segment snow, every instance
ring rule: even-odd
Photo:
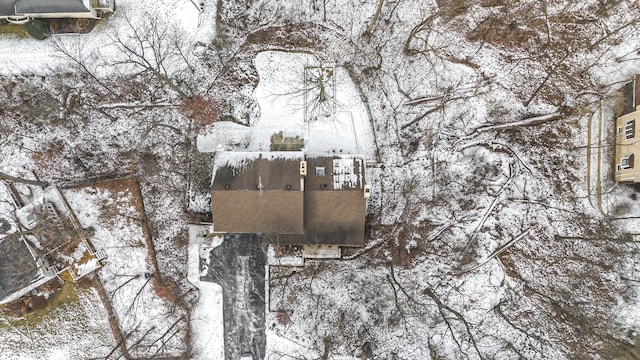
[[[228,122],[215,123],[196,141],[199,151],[269,151],[270,136],[280,131],[304,138],[306,152],[351,152],[379,162],[372,177],[377,207],[370,210],[372,238],[350,261],[310,262],[299,273],[272,287],[274,312],[267,314],[268,351],[275,357],[321,357],[324,338],[334,339],[331,359],[360,357],[363,343],[374,344],[374,358],[555,358],[599,356],[608,349],[601,339],[616,339],[635,346],[640,322],[634,245],[640,222],[633,218],[640,210],[635,189],[611,183],[610,145],[586,141],[589,116],[603,103],[605,122],[615,117],[616,92],[638,69],[636,28],[619,26],[637,23],[631,2],[613,2],[609,11],[598,11],[598,1],[549,4],[533,1],[507,2],[495,7],[477,1],[451,15],[440,1],[385,2],[371,34],[363,36],[378,1],[326,2],[326,9],[273,0],[241,4],[222,1],[220,15],[213,0],[207,0],[202,15],[193,1],[120,0],[115,14],[86,36],[61,36],[40,42],[3,36],[0,46],[12,51],[0,51],[0,73],[27,82],[29,75],[46,75],[73,69],[55,49],[56,44],[85,49],[87,59],[98,59],[95,70],[111,76],[116,69],[108,64],[121,56],[111,42],[117,31],[124,37],[146,19],[159,18],[166,29],[177,28],[191,42],[212,43],[217,26],[226,33],[214,42],[218,58],[209,58],[211,80],[224,65],[240,68],[238,82],[251,78],[251,51],[259,52],[253,63],[260,79],[257,88],[243,85],[237,93],[253,102],[238,102],[228,113],[243,115],[257,103],[261,116],[236,116],[252,127]],[[115,112],[116,107],[141,103],[98,104],[118,115],[114,121],[96,112],[77,121],[73,130],[63,131],[52,125],[30,124],[0,139],[0,161],[3,171],[17,174],[29,168],[52,178],[78,178],[82,173],[72,161],[40,160],[33,153],[48,151],[57,140],[80,153],[79,161],[104,162],[104,168],[120,169],[110,155],[148,151],[165,173],[182,172],[181,164],[168,162],[176,135],[165,128],[148,133],[142,120],[150,118],[187,127],[163,97],[162,106],[136,117],[136,110]],[[115,199],[127,199],[127,195],[70,191],[83,223],[96,229],[96,242],[107,250],[109,263],[100,273],[109,292],[129,278],[132,284],[118,291],[116,312],[127,317],[122,326],[130,330],[135,319],[147,330],[152,321],[125,304],[144,283],[140,275],[151,268],[143,235],[125,216],[105,217],[110,206],[133,218],[140,215]],[[201,289],[192,324],[194,349],[201,358],[222,358],[222,349],[211,334],[221,334],[219,310],[219,287],[198,282],[198,254],[213,243],[199,249],[189,242],[189,279]],[[182,228],[179,197],[160,192],[148,207],[159,214],[154,220],[172,222],[161,239],[177,236]],[[595,193],[595,174],[586,175],[585,147],[602,149],[601,206]],[[279,43],[245,44],[248,33],[281,25]],[[303,108],[314,100],[320,83],[305,83],[305,78],[322,76],[329,100],[315,111]],[[182,248],[160,240],[166,268],[177,274],[181,265],[170,260]],[[144,290],[142,305],[153,319],[167,304]],[[484,24],[489,16],[500,16],[482,40],[470,40],[470,30]],[[44,358],[72,351],[61,342],[46,353],[39,348],[24,356]],[[472,271],[460,275],[460,270],[483,261],[508,241],[514,241],[505,252]],[[562,112],[566,118],[542,125],[528,120]],[[432,14],[437,14],[410,42],[406,35]],[[583,323],[603,325],[592,329],[605,332],[598,339],[583,331]],[[306,30],[299,36],[300,21],[317,25],[321,30]],[[469,330],[452,310],[441,309],[430,294],[468,321]],[[14,94],[6,99],[29,109],[22,96]],[[230,96],[214,84],[210,96]],[[93,340],[79,340],[80,348],[93,348]],[[605,35],[611,39],[598,46],[587,46]],[[151,166],[133,157],[131,167]],[[205,46],[196,45],[194,55],[206,54]],[[182,177],[175,176],[171,185],[179,190]],[[157,191],[154,177],[144,191]],[[471,341],[472,334],[482,354],[478,356]],[[514,30],[495,35],[492,30]],[[69,359],[86,355],[72,352]],[[220,63],[231,56],[236,62]]]
[[[362,176],[364,172],[363,165],[363,159],[355,159],[350,156],[343,156],[333,160],[333,189],[343,189],[347,188],[352,189],[356,188],[360,185],[362,188]],[[354,162],[358,165],[357,172],[355,171]]]
[[[101,22],[89,34],[81,35],[58,35],[42,41],[37,41],[31,38],[21,38],[5,36],[0,39],[0,48],[11,49],[11,51],[0,51],[0,74],[9,76],[30,74],[45,75],[69,66],[69,60],[62,56],[57,49],[58,46],[81,46],[84,52],[93,54],[95,58],[112,58],[116,57],[117,49],[109,38],[115,33],[121,33],[127,30],[126,22],[140,23],[150,18],[155,18],[164,23],[167,28],[174,27],[187,36],[192,43],[209,43],[215,36],[215,30],[216,4],[214,0],[197,0],[204,3],[204,12],[200,12],[199,7],[190,0],[175,1],[171,0],[117,0],[117,10],[109,17]]]
[[[203,261],[209,260],[209,251],[221,243],[222,237],[215,237],[208,241],[204,238],[209,234],[209,226],[189,225],[189,260],[188,281],[199,290],[199,296],[196,304],[191,311],[191,330],[193,353],[193,358],[207,360],[224,359],[224,333],[222,295],[222,287],[214,283],[200,280],[200,266]]]
[[[271,330],[267,329],[267,349],[274,349],[264,358],[269,359],[270,357],[276,358],[286,356],[293,358],[303,358],[311,355],[309,349],[303,345],[285,337]],[[320,356],[314,356],[315,358]]]
[[[78,277],[81,277],[92,272],[93,271],[97,269],[101,266],[99,263],[98,259],[94,258],[91,259],[85,263],[78,264],[74,264],[74,265],[77,269],[76,273],[78,274]]]
[[[267,161],[271,161],[277,159],[295,160],[300,161],[304,159],[303,152],[293,151],[253,152],[228,151],[218,151],[215,156],[212,177],[214,180],[218,169],[222,167],[228,166],[234,169],[242,169],[244,164],[251,162],[261,157]]]
[[[80,289],[77,293],[77,299],[66,300],[64,304],[52,309],[37,320],[29,319],[17,319],[7,315],[0,315],[0,328],[2,336],[0,359],[14,360],[63,359],[75,359],[87,357],[86,349],[92,349],[92,355],[108,354],[116,344],[111,334],[108,322],[108,316],[95,290],[91,289]]]
[[[202,152],[214,152],[222,149],[240,151],[269,151],[272,135],[283,131],[289,136],[298,136],[305,141],[304,150],[310,153],[328,153],[339,152],[360,154],[371,160],[375,159],[375,142],[371,122],[354,84],[343,67],[334,67],[335,85],[335,101],[331,104],[327,114],[323,113],[318,119],[313,120],[305,116],[305,98],[314,96],[316,89],[304,82],[305,68],[322,65],[315,57],[309,54],[272,51],[259,52],[254,61],[260,80],[253,94],[260,107],[260,119],[251,119],[251,127],[245,127],[232,123],[217,123],[209,134],[198,136],[198,150]]]
[[[272,245],[269,245],[267,251],[267,265],[272,266],[283,266],[300,267],[304,266],[304,258],[301,256],[277,256],[274,249]]]
[[[297,160],[299,161],[304,159],[303,153],[298,151],[283,151],[261,152],[222,151],[221,151],[216,153],[214,165],[214,169],[227,166],[235,168],[241,168],[243,163],[254,161],[259,158],[262,158],[268,161],[272,161],[278,159],[293,160]]]
[[[132,333],[127,340],[133,357],[178,356],[184,351],[184,320],[179,320],[184,314],[182,310],[156,294],[152,279],[145,280],[143,274],[153,272],[145,242],[145,236],[137,221],[142,215],[126,202],[132,198],[126,193],[111,193],[100,188],[94,189],[87,188],[64,191],[77,212],[81,225],[94,229],[93,244],[107,253],[106,266],[100,270],[99,276],[110,296],[123,333]],[[43,41],[2,35],[0,42],[0,75],[18,77],[18,82],[33,75],[53,75],[74,70],[75,66],[59,49],[68,49],[72,55],[85,59],[91,70],[100,76],[111,76],[123,70],[112,65],[122,55],[113,41],[118,37],[125,39],[154,20],[160,28],[192,45],[194,54],[202,52],[215,36],[216,2],[212,0],[203,0],[204,12],[198,8],[201,1],[147,0],[119,0],[116,12],[110,17],[101,21],[91,33],[82,36],[58,35]],[[99,310],[81,315],[81,324],[93,322],[103,327],[105,337],[98,337],[92,330],[92,326],[84,325],[84,329],[73,328],[75,322],[62,321],[58,334],[42,334],[41,345],[30,345],[8,349],[5,342],[26,343],[8,332],[2,332],[3,356],[14,359],[20,353],[25,358],[46,358],[69,359],[86,358],[88,348],[99,357],[106,348],[105,356],[116,344],[106,322],[107,315],[99,298],[94,293],[90,305]],[[56,128],[40,128],[37,134],[28,135],[28,128],[23,128],[6,138],[0,137],[2,171],[18,175],[26,169],[32,170],[39,167],[32,154],[54,137],[75,151],[85,146],[94,147],[94,142],[59,133]],[[132,125],[136,120],[127,116],[120,121],[101,119],[83,124],[81,131],[95,134],[108,132],[105,138],[116,137],[126,146],[141,145],[140,133],[132,132]],[[64,167],[54,161],[46,161],[54,174],[59,172],[68,178],[72,173],[65,173]],[[94,269],[98,262],[94,259],[79,266],[78,271],[83,273]],[[144,349],[134,344],[140,338],[144,346],[162,336],[166,337]],[[177,335],[172,331],[164,335],[171,325],[177,322]],[[156,354],[159,345],[165,342],[167,347]],[[79,89],[84,84],[76,83]]]
[[[151,283],[152,278],[146,279],[144,274],[154,272],[148,255],[149,251],[146,246],[145,235],[138,219],[142,218],[140,211],[134,206],[135,201],[132,187],[127,187],[115,193],[99,184],[76,189],[66,189],[64,193],[83,227],[95,229],[91,240],[96,250],[104,250],[107,255],[106,263],[98,274],[111,298],[111,302],[124,333],[133,332],[128,341],[131,353],[146,357],[158,351],[176,355],[182,350],[180,335],[168,340],[167,348],[159,350],[158,345],[147,348],[137,348],[134,344],[138,341],[151,341],[169,335],[165,333],[173,323],[180,322],[181,311],[175,309],[175,305],[159,296]],[[93,264],[89,263],[78,270],[88,270]]]

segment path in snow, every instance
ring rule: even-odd
[[[587,178],[588,196],[591,206],[599,210],[604,215],[605,213],[602,202],[602,171],[601,167],[602,163],[603,135],[604,131],[603,126],[603,114],[602,103],[600,103],[598,112],[589,116],[587,127]],[[592,150],[595,145],[597,152]],[[596,115],[598,119],[594,121]],[[597,142],[593,141],[597,138]],[[596,202],[594,204],[594,197]]]

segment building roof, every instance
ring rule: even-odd
[[[245,152],[222,152],[215,155],[212,189],[217,190],[229,189],[238,190],[257,190],[261,183],[264,190],[269,191],[287,190],[292,191],[301,191],[301,185],[299,169],[300,163],[304,158],[302,152],[269,152],[265,153]]]
[[[47,1],[39,0],[15,0],[15,10],[16,14],[34,14],[57,13],[81,13],[90,11],[90,3],[86,0],[45,0]]]
[[[30,285],[37,275],[37,270],[36,263],[22,237],[18,232],[18,224],[11,214],[15,212],[17,205],[12,198],[10,188],[4,181],[0,181],[0,300]]]
[[[305,207],[305,244],[319,244],[353,246],[362,246],[364,242],[365,212],[366,202],[363,192],[354,190],[346,191],[333,191],[320,190],[316,191],[305,191],[304,203]]]
[[[366,201],[363,190],[365,183],[365,166],[363,158],[355,155],[307,155],[308,174],[305,179],[304,218],[306,243],[315,244],[362,246],[364,241],[364,230]]]
[[[36,263],[25,243],[20,236],[12,234],[5,237],[0,241],[0,299],[3,299],[13,293],[30,285],[37,275],[37,268]]]
[[[364,197],[365,173],[364,158],[354,155],[304,155],[300,152],[244,153],[223,153],[216,154],[211,194],[213,219],[216,231],[276,234],[267,238],[272,242],[282,244],[313,244],[355,246],[362,246],[364,239],[364,230],[366,201]],[[302,177],[299,163],[306,160],[307,175]]]
[[[216,155],[212,188],[212,202],[218,205],[213,211],[216,229],[224,231],[243,233],[259,233],[274,232],[286,234],[300,234],[304,233],[303,220],[303,193],[299,167],[303,157],[302,152],[277,152],[263,153],[221,152]]]
[[[15,1],[17,0],[0,0],[0,16],[11,16],[15,15]]]
[[[303,191],[264,191],[262,195],[257,191],[225,190],[212,190],[212,202],[217,205],[212,208],[215,230],[220,231],[238,233],[267,233],[300,234],[304,233]]]
[[[640,86],[636,86],[640,80],[640,75],[636,75],[635,79],[626,83],[623,90],[624,94],[623,111],[622,115],[628,114],[636,111],[637,106],[640,105]]]
[[[308,174],[305,179],[305,186],[307,190],[342,190],[363,189],[364,185],[364,158],[353,155],[306,155]]]

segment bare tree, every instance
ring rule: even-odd
[[[176,25],[164,23],[157,15],[147,13],[137,18],[125,17],[126,27],[120,29],[115,27],[109,35],[114,46],[119,50],[119,54],[113,64],[116,68],[120,68],[123,74],[132,74],[136,76],[143,76],[147,75],[159,81],[181,97],[187,99],[191,99],[196,91],[193,77],[195,72],[194,61],[191,46],[184,34],[181,34]]]

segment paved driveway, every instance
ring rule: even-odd
[[[223,295],[225,350],[225,357],[229,360],[237,360],[242,354],[251,353],[254,359],[264,359],[266,342],[265,331],[265,280],[266,248],[260,236],[252,234],[226,234],[221,245],[212,250],[210,254],[210,262],[208,272],[201,280],[214,282],[220,284],[223,289]]]

